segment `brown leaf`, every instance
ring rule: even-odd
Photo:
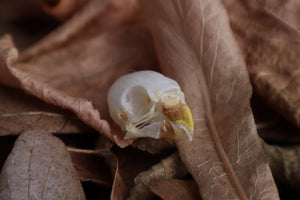
[[[62,25],[41,40],[33,46],[25,50],[20,56],[20,60],[28,60],[37,55],[40,55],[50,51],[54,51],[54,50],[67,44],[77,39],[81,39],[82,36],[88,37],[89,35],[97,33],[102,33],[114,28],[132,19],[133,13],[135,13],[136,7],[136,0],[94,0],[88,2],[84,7],[71,18]]]
[[[68,150],[72,159],[73,164],[76,170],[81,181],[90,181],[97,184],[102,186],[111,187],[112,185],[112,181],[111,172],[105,161],[105,158],[99,151],[95,150],[89,150],[72,148],[68,148]]]
[[[159,140],[151,138],[137,138],[131,145],[141,150],[146,151],[152,154],[156,154],[171,150],[176,148],[175,144],[173,140],[163,139],[159,139]]]
[[[148,170],[141,173],[136,177],[134,181],[135,183],[134,187],[131,189],[129,198],[127,198],[132,200],[136,199],[152,199],[154,195],[152,193],[149,189],[148,187],[151,183],[161,179],[181,178],[188,174],[186,167],[184,165],[180,159],[178,154],[177,153],[173,153],[173,154],[163,160],[157,164],[153,166]]]
[[[0,199],[80,199],[85,199],[84,193],[75,170],[72,165],[72,162],[67,150],[63,143],[58,139],[50,134],[41,131],[31,130],[20,135],[15,144],[13,149],[1,171],[0,186]]]
[[[300,146],[293,146],[281,147],[273,145],[270,145],[264,142],[263,143],[263,147],[267,156],[271,169],[275,179],[280,182],[290,187],[296,189],[299,193],[300,189]]]
[[[134,186],[134,178],[140,173],[148,169],[153,165],[157,163],[165,154],[156,155],[152,155],[146,152],[135,149],[131,147],[127,147],[126,149],[117,149],[114,151],[117,161],[117,165],[115,168],[115,175],[112,189],[111,194],[111,200],[120,200],[128,198],[130,188]]]
[[[48,14],[56,17],[59,19],[63,20],[68,18],[78,10],[87,0],[60,0],[54,5],[49,5],[47,4],[43,6],[44,11]]]
[[[299,66],[300,62],[298,58],[300,51],[300,33],[286,21],[279,18],[274,15],[274,9],[270,12],[271,5],[263,6],[260,4],[250,3],[250,1],[245,1],[223,0],[229,13],[230,21],[236,37],[243,52],[246,60],[247,66],[255,92],[260,96],[275,110],[295,125],[300,127],[300,116],[298,111],[299,93],[300,89],[299,85]],[[280,7],[284,9],[284,6],[294,1],[282,1]],[[287,14],[296,17],[295,13],[285,10]],[[294,9],[300,9],[299,4]]]
[[[30,45],[39,40],[47,34],[52,30],[59,25],[59,22],[46,14],[42,11],[41,6],[40,0],[27,0],[23,1],[15,0],[4,1],[2,0],[0,8],[0,37],[8,33],[13,36],[15,43],[19,50],[23,50]]]
[[[133,70],[146,68],[148,66],[155,66],[156,62],[151,43],[149,41],[149,35],[143,28],[132,22],[132,23],[107,32],[102,30],[101,18],[99,27],[94,24],[89,24],[95,29],[98,27],[97,33],[91,34],[89,32],[80,34],[80,39],[69,41],[70,37],[66,40],[63,47],[58,48],[57,44],[61,41],[61,37],[53,43],[50,36],[48,40],[41,41],[32,51],[28,50],[27,59],[32,58],[25,63],[19,62],[14,62],[18,59],[16,49],[14,49],[11,40],[7,37],[2,38],[0,46],[2,50],[3,64],[0,64],[0,75],[2,83],[12,87],[18,87],[48,103],[70,110],[77,114],[78,118],[98,131],[102,133],[120,146],[125,146],[131,143],[132,139],[124,141],[122,133],[119,127],[112,123],[112,127],[110,127],[106,120],[110,120],[108,112],[106,96],[109,88],[114,81],[121,76]],[[65,26],[61,32],[63,32],[62,37],[67,36],[75,35],[78,33],[70,33],[65,29],[69,26]],[[113,19],[118,21],[120,14],[116,14],[118,18],[112,13],[105,20]],[[71,30],[78,31],[76,28]]]
[[[79,133],[91,131],[91,129],[86,126],[73,115],[70,113],[64,112],[33,97],[23,93],[22,91],[10,88],[0,87],[0,98],[1,102],[0,107],[0,136],[7,135],[16,135],[28,129],[33,129],[40,128],[49,132],[52,133],[62,134]]]
[[[274,1],[268,1],[254,2],[256,3],[260,3],[264,10],[275,17],[276,18],[291,26],[295,29],[300,30],[300,15],[299,10],[300,6],[300,2],[296,0],[287,0],[289,1],[283,0],[276,0]]]
[[[162,71],[179,82],[186,96],[188,104],[191,108],[195,121],[195,129],[193,141],[189,142],[185,136],[176,141],[180,156],[199,185],[201,195],[203,199],[279,199],[275,185],[267,162],[264,158],[262,148],[256,130],[250,107],[251,88],[245,64],[230,29],[226,12],[219,1],[210,1],[204,0],[198,1],[190,0],[180,1],[143,1],[143,9],[147,16],[153,36]]]
[[[165,200],[183,200],[181,199],[188,200],[201,200],[201,197],[199,196],[197,184],[192,180],[186,180],[174,179],[168,180],[162,179],[154,182],[150,184],[150,187],[151,191],[160,197]]]
[[[300,144],[300,136],[298,128],[294,126],[289,122],[273,110],[260,98],[256,95],[253,95],[251,101],[251,105],[255,120],[257,129],[259,136],[265,140],[279,143]]]

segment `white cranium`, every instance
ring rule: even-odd
[[[108,96],[109,111],[112,118],[124,131],[126,131],[125,139],[143,137],[150,137],[154,138],[167,137],[171,137],[177,135],[187,134],[190,140],[192,139],[193,129],[193,121],[192,116],[188,107],[186,104],[184,95],[177,82],[157,72],[151,71],[141,71],[129,74],[122,77],[115,82],[110,89]]]

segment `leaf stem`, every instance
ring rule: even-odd
[[[218,132],[215,126],[212,118],[211,113],[207,113],[207,123],[212,137],[215,142],[215,144],[217,151],[219,154],[220,158],[224,164],[224,167],[227,172],[229,176],[232,180],[233,185],[236,187],[237,193],[238,193],[242,200],[248,200],[248,199],[237,177],[233,169],[226,153],[222,145],[221,140],[218,134]]]

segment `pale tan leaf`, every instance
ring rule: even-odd
[[[251,87],[245,64],[230,29],[227,15],[225,10],[219,1],[196,0],[176,1],[146,1],[141,1],[153,35],[162,72],[172,77],[179,82],[186,96],[188,104],[191,108],[195,121],[195,129],[193,141],[189,142],[187,138],[182,137],[176,141],[180,156],[199,185],[201,195],[203,199],[279,199],[274,181],[267,162],[264,158],[262,148],[256,130],[250,107]]]
[[[45,132],[36,130],[30,130],[20,135],[15,144],[13,149],[2,168],[0,180],[0,199],[12,200],[15,199],[68,199],[77,200],[86,199],[77,174],[73,167],[71,158],[64,144],[57,138]]]

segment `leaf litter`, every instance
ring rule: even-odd
[[[13,42],[14,38],[27,44],[26,38],[15,33],[13,38],[9,36],[0,36],[0,83],[6,87],[0,90],[0,96],[4,103],[1,109],[1,116],[7,116],[12,113],[43,114],[39,126],[30,126],[35,119],[16,117],[10,121],[5,135],[18,134],[25,130],[32,128],[44,129],[48,132],[58,133],[62,122],[69,119],[69,111],[73,112],[72,121],[61,133],[83,133],[79,120],[101,133],[119,146],[124,147],[134,142],[133,146],[160,156],[148,163],[144,159],[151,159],[147,153],[143,156],[139,155],[139,150],[118,149],[115,153],[111,153],[111,143],[99,137],[95,149],[76,149],[68,147],[78,174],[74,183],[81,179],[84,185],[96,184],[98,189],[112,187],[111,199],[139,198],[152,199],[155,194],[164,199],[168,198],[162,188],[173,190],[179,186],[183,189],[177,193],[197,199],[197,189],[203,199],[259,199],[264,197],[278,199],[277,190],[261,147],[250,107],[251,88],[246,67],[247,66],[254,89],[263,99],[282,115],[297,125],[296,101],[297,79],[293,67],[296,62],[289,49],[296,47],[298,22],[295,10],[297,5],[294,1],[270,3],[256,5],[250,2],[223,0],[230,22],[230,28],[227,14],[219,1],[167,1],[139,2],[135,0],[108,0],[78,1],[71,3],[67,0],[49,1],[47,13],[65,21],[62,25],[28,48],[17,50]],[[178,164],[162,165],[169,157],[159,162],[166,153],[174,152],[174,144],[168,141],[156,142],[152,140],[123,140],[123,134],[110,118],[108,114],[106,98],[109,87],[119,77],[130,72],[145,69],[149,69],[159,71],[178,81],[183,89],[194,116],[196,127],[194,140],[191,144],[183,137],[175,142],[184,165],[178,157]],[[275,69],[271,56],[263,49],[268,49],[272,52],[281,52],[278,61],[287,64],[281,60],[293,61],[276,71],[276,80],[293,80],[285,93],[277,90],[276,82],[269,82],[264,75],[266,68],[268,73]],[[20,89],[31,95],[25,103],[16,99],[6,92],[20,93]],[[184,178],[188,171],[178,176],[180,166],[186,167],[197,183],[175,178]],[[258,29],[253,28],[248,33],[246,28],[249,24],[264,27],[265,33]],[[58,108],[50,108],[51,118],[47,118],[48,106],[42,105],[41,100]],[[109,167],[114,179],[112,186],[108,176],[104,176]],[[278,160],[275,153],[270,153],[266,150],[269,159]],[[260,46],[254,39],[269,39]],[[238,48],[238,43],[244,55],[246,66]],[[256,48],[264,55],[253,53]],[[14,121],[22,124],[13,128]],[[105,159],[110,160],[110,166],[104,163]],[[295,183],[289,180],[286,184],[291,186]],[[2,120],[1,128],[8,125]],[[99,153],[104,147],[106,155]],[[240,9],[240,5],[246,6],[246,10]],[[270,162],[273,171],[275,162]],[[277,40],[274,33],[280,33]],[[238,42],[233,38],[232,29]],[[56,122],[47,124],[48,120]],[[269,98],[273,93],[275,98]],[[8,99],[14,99],[11,104]],[[92,166],[93,161],[98,164]],[[293,170],[291,166],[285,168]],[[39,194],[38,188],[35,192]]]

